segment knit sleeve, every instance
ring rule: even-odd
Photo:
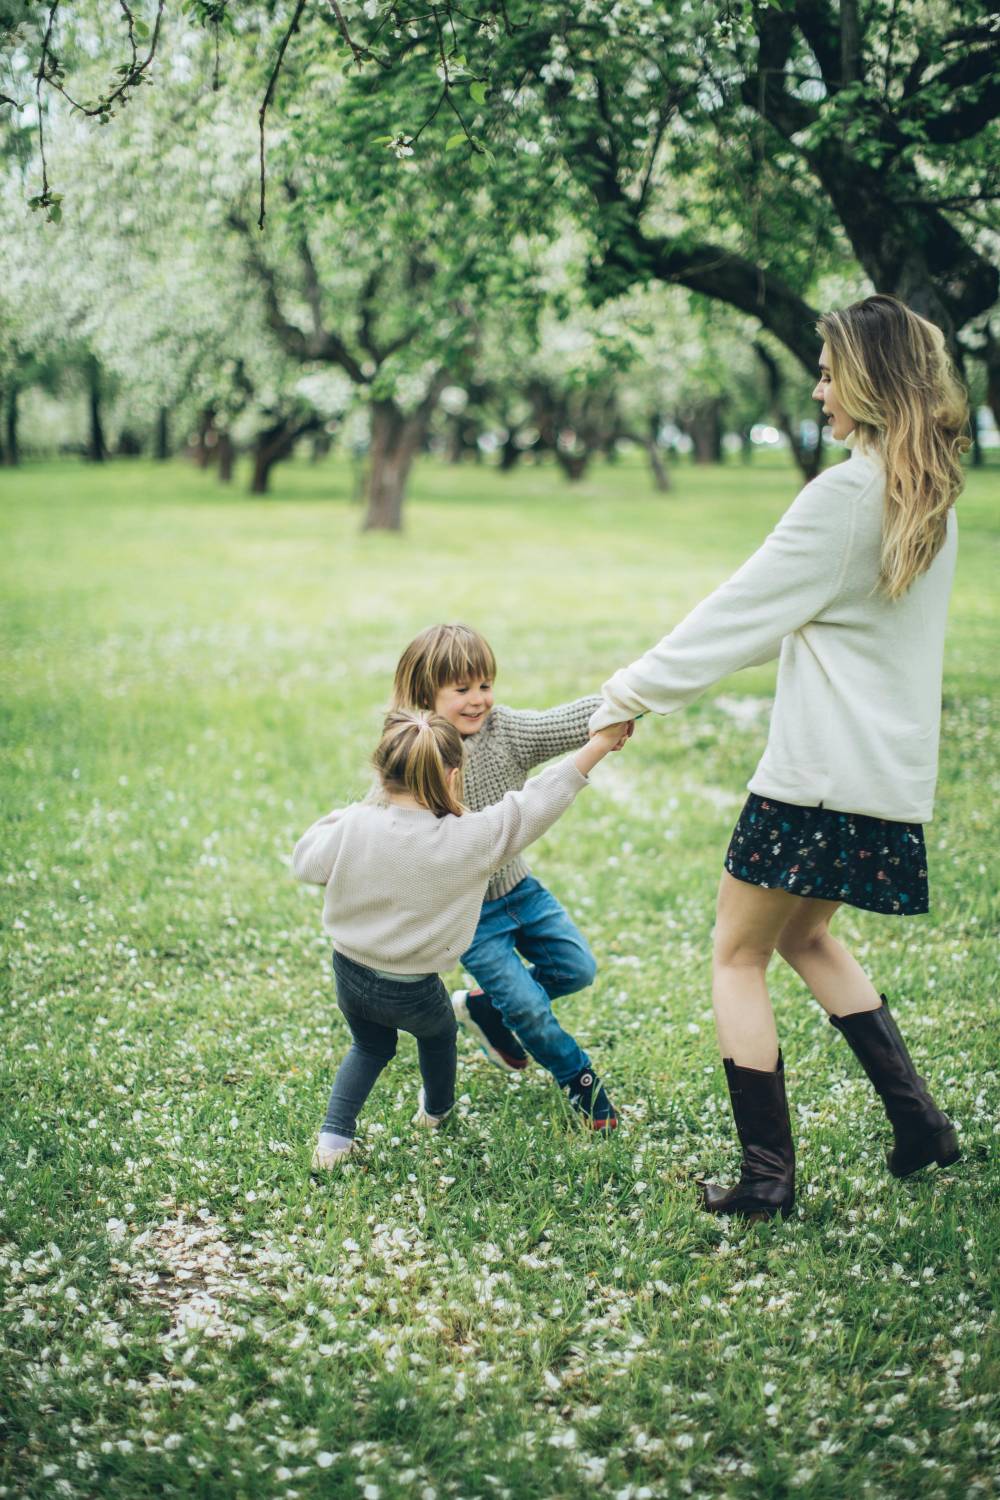
[[[546,710],[516,710],[503,705],[494,710],[500,739],[514,763],[524,772],[545,761],[579,748],[587,742],[589,720],[602,701],[599,695],[593,695]]]
[[[324,886],[329,882],[342,833],[342,822],[345,810],[335,810],[313,824],[299,840],[292,855],[292,871],[299,880],[308,883]]]
[[[489,846],[489,872],[493,873],[541,836],[569,807],[580,790],[589,784],[588,780],[576,767],[571,759],[566,759],[531,778],[522,789],[508,791],[500,801],[478,813],[464,815],[462,822],[481,822],[486,827]]]
[[[618,671],[604,684],[602,705],[590,720],[591,731],[650,711],[666,715],[683,707],[718,680],[746,666],[760,664],[777,656],[783,637],[817,617],[840,591],[847,563],[857,503],[877,479],[865,471],[861,483],[853,465],[841,464],[827,471],[805,487],[757,552],[727,581],[686,616],[667,636],[629,666]]]

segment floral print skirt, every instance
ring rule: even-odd
[[[780,888],[802,896],[840,902],[875,912],[904,915],[926,913],[929,908],[926,852],[922,825],[897,822],[818,807],[793,805],[751,793],[739,817],[725,859],[725,868],[734,878],[770,889]]]

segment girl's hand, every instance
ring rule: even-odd
[[[635,719],[625,722],[624,731],[617,743],[612,746],[613,751],[620,751],[635,732]],[[623,727],[620,725],[610,727],[617,729]]]
[[[579,750],[574,757],[574,763],[584,776],[609,753],[622,747],[630,736],[632,726],[631,721],[626,721],[602,728],[593,734],[586,745]]]

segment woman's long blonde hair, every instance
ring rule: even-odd
[[[931,564],[945,540],[948,513],[965,483],[959,456],[967,449],[968,403],[947,351],[942,331],[891,296],[879,294],[820,318],[817,327],[829,351],[830,372],[840,403],[856,425],[861,443],[879,453],[887,474],[881,550],[881,588],[890,599],[898,599]]]
[[[450,814],[459,815],[463,812],[462,795],[463,744],[459,732],[449,720],[433,713],[392,710],[385,718],[382,737],[373,755],[373,764],[384,792],[410,794],[422,805],[440,817]]]

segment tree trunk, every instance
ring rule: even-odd
[[[588,450],[582,453],[574,452],[570,453],[562,450],[557,444],[554,451],[557,463],[569,481],[576,482],[583,478],[590,461],[591,454]]]
[[[212,461],[216,437],[214,424],[215,413],[212,407],[202,409],[199,415],[196,439],[192,452],[193,461],[198,468],[207,469]]]
[[[253,495],[262,495],[269,492],[270,476],[271,469],[276,461],[276,455],[269,449],[261,444],[254,449],[253,460],[253,470],[249,492]]]
[[[794,421],[785,404],[785,384],[781,368],[768,349],[760,341],[755,341],[753,348],[764,368],[768,381],[772,413],[787,439],[794,459],[806,483],[816,477],[822,463],[822,443],[819,436],[814,447],[806,448],[802,443]]]
[[[655,490],[659,493],[669,493],[672,488],[672,479],[664,458],[658,439],[663,423],[662,413],[656,412],[649,418],[646,436],[641,442],[649,461]]]
[[[446,446],[446,461],[453,466],[461,463],[465,455],[463,425],[460,417],[454,416],[449,419]]]
[[[516,441],[516,433],[509,430],[502,446],[499,467],[502,472],[509,472],[518,464],[522,456],[522,451]]]
[[[985,349],[982,356],[986,367],[987,379],[986,401],[992,411],[997,429],[1000,430],[1000,340],[993,338],[987,328]]]
[[[218,461],[218,477],[220,482],[227,483],[232,481],[235,452],[232,440],[228,431],[222,430],[219,434],[217,449]]]
[[[106,461],[108,455],[102,420],[101,403],[100,367],[96,358],[92,356],[87,359],[89,431],[87,457],[90,462],[101,463]]]
[[[18,387],[13,383],[5,393],[3,407],[4,442],[0,462],[9,467],[19,466],[20,461],[18,426],[19,413],[18,408]]]
[[[310,464],[319,464],[328,457],[332,447],[333,439],[332,434],[323,429],[314,434],[312,441],[310,456]]]
[[[162,404],[158,409],[157,414],[154,448],[154,456],[157,461],[165,461],[170,458],[169,408]]]
[[[971,463],[972,467],[977,469],[983,467],[984,457],[980,434],[980,426],[978,412],[975,408],[970,408]]]
[[[363,525],[364,530],[384,530],[397,531],[402,529],[402,511],[409,474],[426,429],[428,415],[419,412],[407,417],[392,399],[371,402],[371,440],[367,481],[367,507]]]
[[[299,439],[317,428],[319,421],[315,416],[290,415],[257,434],[253,454],[253,468],[249,493],[256,495],[267,494],[269,490],[271,470],[275,464],[291,456]]]
[[[290,435],[285,427],[281,427],[258,434],[253,453],[253,468],[249,492],[253,495],[261,495],[269,493],[271,471],[275,464],[288,457],[294,447],[295,437]]]
[[[659,493],[669,493],[672,488],[672,481],[668,468],[664,462],[662,452],[655,438],[650,438],[645,445],[650,465],[655,490]]]
[[[700,402],[691,412],[685,425],[694,445],[693,453],[694,461],[699,464],[722,463],[721,398],[713,397]]]

